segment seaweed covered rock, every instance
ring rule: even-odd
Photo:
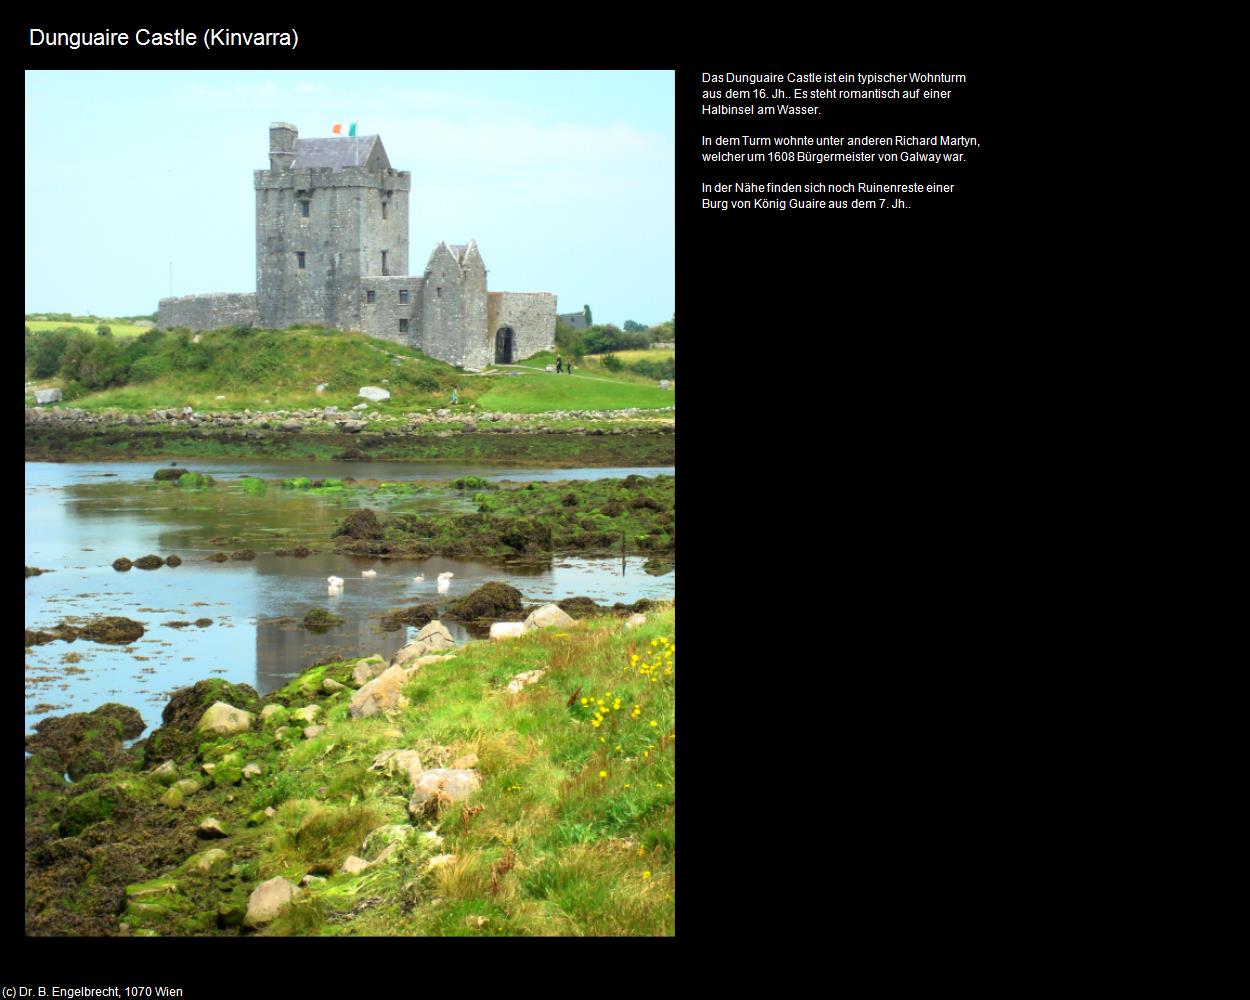
[[[42,575],[43,571],[38,567],[25,566],[25,577],[37,576]]]
[[[381,628],[385,631],[395,631],[399,628],[410,625],[419,628],[438,618],[438,610],[436,605],[427,603],[405,608],[393,609],[385,614],[381,620]]]
[[[583,596],[568,598],[556,602],[559,608],[575,618],[580,619],[604,613],[602,608],[591,598]]]
[[[129,758],[123,747],[123,741],[138,737],[146,727],[139,712],[128,706],[109,702],[90,712],[45,718],[35,725],[35,734],[26,737],[24,749],[38,756],[43,764],[58,768],[60,772],[69,774],[75,780],[85,774],[110,771],[125,765]]]
[[[382,539],[383,531],[376,515],[372,510],[366,508],[352,511],[346,516],[343,523],[335,533],[335,537],[345,537],[355,539]]]
[[[313,633],[321,633],[336,625],[342,624],[343,618],[322,609],[315,608],[308,611],[302,620],[304,627]]]
[[[150,570],[159,568],[165,564],[165,560],[161,557],[153,554],[149,554],[138,559],[133,562],[133,566],[146,570]]]
[[[181,565],[182,561],[180,557],[174,553],[165,558],[165,564],[169,567],[176,567]]]
[[[173,467],[168,467],[157,469],[152,478],[157,481],[170,480],[178,480],[184,475],[189,474],[189,470],[183,468]]]
[[[119,572],[124,572],[130,570],[133,565],[132,561],[128,558],[123,556],[113,560],[112,567]]]
[[[230,706],[249,713],[259,711],[260,698],[250,685],[233,684],[220,679],[200,680],[191,687],[180,689],[173,696],[162,712],[162,726],[155,730],[145,742],[144,755],[145,766],[154,766],[169,758],[180,762],[193,756],[205,736],[196,729],[206,711],[216,702],[223,702]]]
[[[448,618],[461,620],[488,619],[500,620],[519,619],[522,613],[522,596],[519,590],[507,584],[493,581],[484,584],[465,597],[450,603],[445,614]]]
[[[77,627],[76,631],[78,636],[98,643],[120,645],[128,644],[143,636],[146,627],[141,623],[121,616],[107,616],[94,619],[83,626]]]
[[[256,552],[249,548],[238,550],[230,554],[230,559],[238,561],[248,561],[256,559]]]

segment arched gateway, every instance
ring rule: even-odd
[[[495,364],[509,364],[513,363],[514,332],[511,326],[504,326],[497,331],[495,342]]]

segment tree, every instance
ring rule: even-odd
[[[624,322],[623,329],[626,333],[641,332],[648,328],[645,325],[632,320],[633,319],[628,319]]]
[[[587,303],[583,308],[583,312],[587,328],[593,325],[592,313],[590,307]]]

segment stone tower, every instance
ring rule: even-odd
[[[485,263],[476,242],[436,245],[421,275],[408,275],[410,173],[393,170],[379,136],[300,139],[296,126],[278,121],[269,126],[269,169],[254,171],[256,214],[256,293],[217,293],[160,299],[157,326],[201,331],[245,324],[274,330],[307,323],[363,332],[416,348],[431,357],[474,371],[492,364],[509,364],[554,347],[557,297],[549,292],[522,293],[489,291]]]
[[[379,136],[300,139],[295,125],[280,122],[270,125],[270,168],[255,172],[257,305],[260,326],[280,329],[295,323],[317,323],[344,329],[361,328],[361,278],[408,273],[408,207],[410,173],[393,170]]]

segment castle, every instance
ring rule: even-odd
[[[555,346],[556,296],[551,293],[492,292],[487,289],[487,270],[476,243],[436,245],[421,276],[408,276],[408,236],[410,172],[393,170],[379,136],[300,139],[295,126],[281,122],[270,125],[269,169],[255,171],[256,213],[256,292],[188,296],[160,299],[157,326],[203,330],[243,324],[273,329],[308,323],[362,332],[408,345],[432,357],[469,370],[519,360]]]

